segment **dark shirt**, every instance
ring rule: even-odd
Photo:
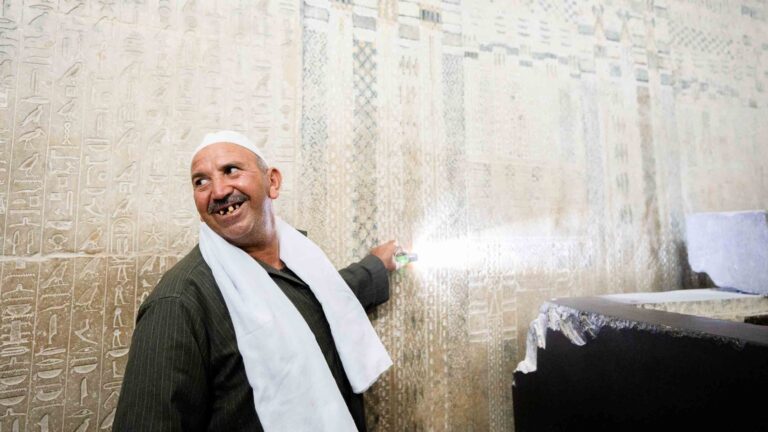
[[[321,305],[307,284],[302,281],[293,271],[286,267],[282,270],[278,270],[264,263],[259,261],[275,283],[289,299],[300,313],[312,331],[319,345],[343,398],[347,404],[359,431],[366,431],[364,408],[362,395],[353,393],[334,342],[329,324],[325,316]]]
[[[229,313],[210,269],[204,261],[197,246],[188,255],[164,275],[157,287],[140,307],[114,424],[113,431],[263,431],[255,410],[252,390],[248,382]],[[278,270],[261,264],[302,315],[313,332],[352,416],[359,430],[366,430],[362,396],[353,393],[344,371],[322,308],[309,287],[289,269]],[[386,301],[389,295],[387,272],[380,260],[373,256],[369,256],[339,272],[366,309]]]

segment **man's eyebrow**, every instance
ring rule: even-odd
[[[224,169],[228,167],[234,167],[241,168],[245,164],[240,160],[236,159],[222,163],[215,169],[220,170]],[[201,172],[193,172],[191,175],[191,179],[194,179],[198,177],[203,177],[206,175]]]

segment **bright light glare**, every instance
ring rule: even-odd
[[[525,220],[476,231],[453,238],[436,238],[443,232],[432,226],[423,228],[408,251],[418,255],[418,260],[407,265],[415,270],[425,270],[450,269],[462,271],[481,271],[489,266],[495,268],[514,268],[518,272],[532,270],[542,272],[562,269],[564,265],[575,266],[585,266],[590,259],[589,254],[576,252],[590,249],[588,245],[580,245],[578,240],[565,236],[557,236],[557,224],[544,217],[533,220]]]
[[[427,268],[431,269],[440,268],[446,268],[460,270],[465,270],[478,262],[480,258],[477,254],[473,253],[473,243],[467,238],[456,238],[452,239],[443,239],[437,240],[417,239],[414,243],[412,252],[418,254],[418,260],[410,265],[420,268]]]

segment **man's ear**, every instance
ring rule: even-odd
[[[271,199],[277,199],[279,196],[280,189],[282,181],[282,175],[280,171],[276,168],[273,167],[268,169],[267,173],[267,177],[269,181],[269,185],[268,196]]]

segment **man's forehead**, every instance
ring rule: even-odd
[[[211,144],[200,150],[194,156],[191,165],[193,169],[195,166],[207,163],[225,163],[225,161],[231,162],[237,160],[241,160],[245,161],[250,160],[257,161],[259,156],[248,149],[234,143],[220,142]]]
[[[226,142],[216,142],[218,143],[211,144],[199,150],[195,157],[206,156],[218,155],[218,154],[235,152],[236,153],[243,153],[256,154],[246,148],[234,143]]]

